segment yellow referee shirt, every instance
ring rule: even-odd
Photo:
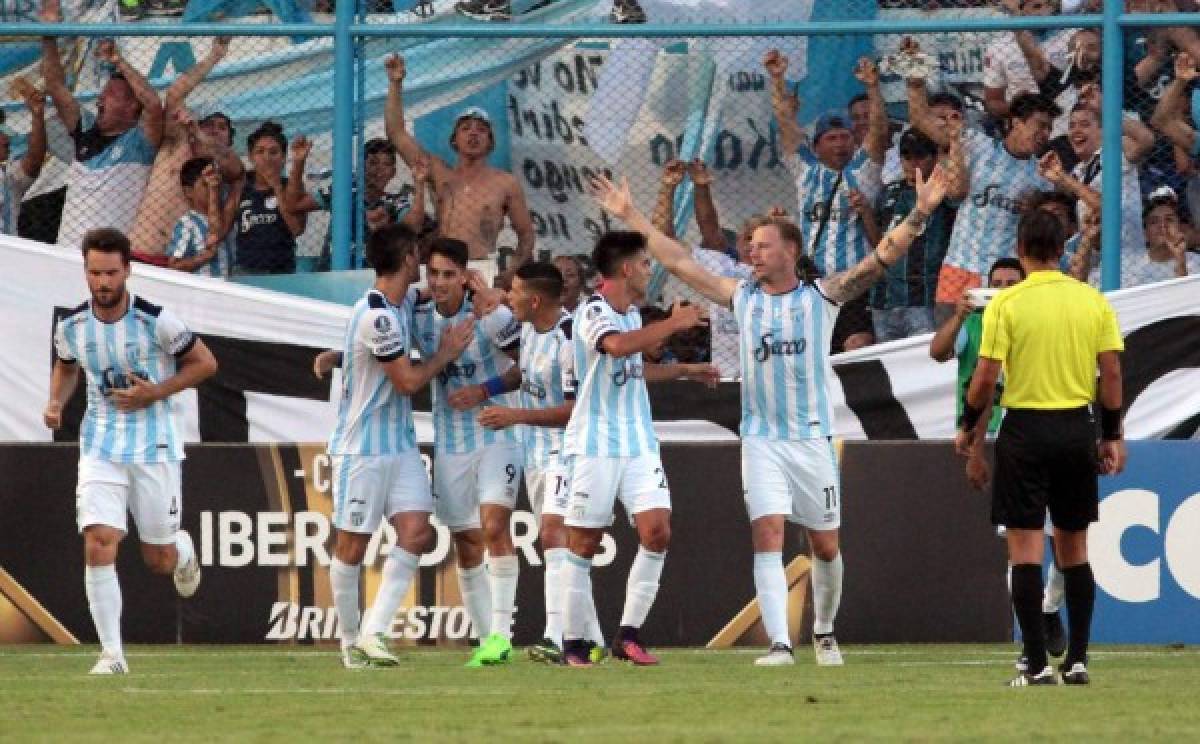
[[[1120,351],[1124,348],[1115,313],[1103,295],[1091,287],[1057,271],[1036,271],[1018,284],[1004,290],[995,296],[984,311],[982,340],[979,355],[1002,362],[1006,382],[1000,405],[1007,409],[1033,409],[1052,410],[1078,408],[1091,403],[1095,398],[1098,354],[1107,351]]]

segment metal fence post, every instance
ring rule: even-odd
[[[1122,3],[1110,0],[1104,4],[1102,35],[1102,89],[1104,93],[1102,108],[1102,225],[1101,266],[1102,288],[1106,292],[1119,288],[1121,283],[1122,185],[1122,162],[1123,72],[1124,56],[1122,28],[1119,23],[1122,10]]]
[[[355,20],[357,0],[341,0],[336,3],[333,41],[334,45],[334,107],[332,132],[333,160],[332,205],[331,211],[332,265],[333,270],[350,269],[350,250],[354,212],[352,201],[354,109],[355,104],[354,83],[355,48],[351,28]]]

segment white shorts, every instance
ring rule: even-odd
[[[77,522],[80,533],[88,526],[99,525],[109,526],[127,532],[126,513],[132,513],[141,543],[160,545],[173,543],[180,524],[181,499],[181,462],[137,464],[117,463],[81,455],[78,466],[77,501]]]
[[[837,529],[840,525],[840,481],[836,457],[832,443],[826,438],[790,441],[765,439],[760,437],[745,437],[742,446],[742,477],[747,511],[751,522],[765,516],[784,515],[787,520],[817,531]]]
[[[534,513],[539,518],[548,515],[565,517],[568,512],[570,473],[567,463],[555,456],[542,467],[526,466],[525,480],[530,503]]]
[[[565,524],[569,526],[588,528],[604,528],[613,524],[616,499],[620,500],[632,523],[634,514],[653,509],[671,509],[671,503],[668,482],[658,454],[645,454],[635,457],[604,457],[574,456],[571,461],[570,494]]]
[[[336,529],[354,533],[373,534],[382,520],[401,512],[432,512],[433,505],[428,476],[419,452],[415,450],[393,455],[332,455],[333,524]]]
[[[436,453],[434,460],[434,506],[437,517],[452,533],[481,527],[479,508],[481,504],[492,504],[506,507],[511,510],[515,508],[524,459],[524,452],[521,443],[501,441],[480,448],[470,453],[460,454]]]

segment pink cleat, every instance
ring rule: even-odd
[[[613,647],[613,656],[618,659],[624,660],[638,666],[651,666],[659,664],[659,659],[644,649],[640,642],[634,639],[617,640]]]

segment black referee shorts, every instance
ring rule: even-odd
[[[1096,428],[1090,411],[1085,407],[1065,410],[1010,409],[1005,416],[996,442],[992,510],[992,523],[1016,529],[1043,529],[1047,509],[1055,528],[1079,532],[1098,519],[1098,485]]]

